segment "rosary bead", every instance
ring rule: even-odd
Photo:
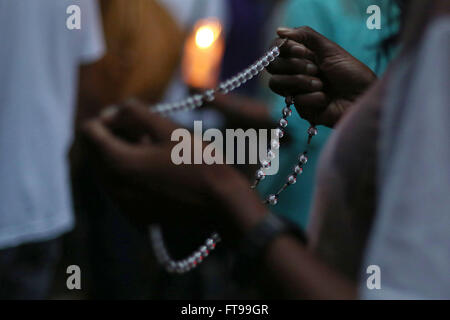
[[[176,269],[176,263],[172,261],[168,263],[167,267],[167,271],[171,273],[175,271]]]
[[[250,69],[247,69],[244,74],[245,77],[247,81],[252,79],[253,77],[252,73]]]
[[[278,128],[276,130],[276,136],[281,139],[281,137],[282,139],[284,135],[284,131],[282,129]]]
[[[263,62],[261,61],[259,61],[256,65],[258,73],[259,72],[260,72],[264,70]]]
[[[234,87],[236,88],[240,86],[241,84],[238,78],[239,77],[234,77],[231,82]]]
[[[292,185],[296,183],[296,179],[295,176],[292,175],[288,177],[288,184]]]
[[[187,259],[188,263],[192,269],[193,268],[197,265],[195,264],[197,264],[195,258],[192,256]]]
[[[238,76],[238,80],[242,83],[240,84],[244,84],[246,81],[247,83],[247,81],[246,77],[244,73],[240,73]]]
[[[209,250],[213,250],[215,248],[215,244],[213,239],[209,238],[206,241],[206,245]]]
[[[289,107],[285,107],[282,112],[284,117],[288,117],[292,115],[292,111]]]
[[[253,65],[251,68],[251,73],[254,77],[255,76],[259,73],[256,65]]]
[[[288,96],[285,98],[285,102],[287,106],[290,106],[294,104],[294,98],[292,96]]]
[[[200,249],[200,251],[203,257],[207,257],[209,254],[208,248],[205,246],[201,246]]]
[[[272,53],[274,57],[278,57],[280,53],[280,51],[279,47],[275,46],[277,47],[273,47],[271,51],[271,53]]]
[[[228,92],[228,91],[227,87],[225,83],[221,83],[220,85],[219,83],[219,89],[223,94],[227,94]]]
[[[263,180],[265,178],[265,174],[263,170],[261,169],[259,170],[258,170],[256,174],[256,178],[259,180]]]
[[[203,96],[199,94],[198,94],[193,97],[196,107],[199,107],[203,105]],[[215,92],[212,90],[211,90],[211,91]]]
[[[268,159],[270,160],[274,160],[276,156],[275,152],[274,152],[271,150],[269,150],[267,154]]]
[[[270,205],[276,205],[278,202],[278,196],[272,194],[272,196],[271,194],[268,198],[268,201]]]
[[[270,167],[271,165],[270,161],[266,160],[263,160],[261,163],[262,167],[265,169],[271,168]]]
[[[307,131],[309,136],[316,136],[318,133],[318,129],[316,127],[312,126],[307,130],[309,131]]]
[[[286,128],[288,124],[288,121],[287,120],[283,118],[283,119],[280,120],[279,124],[282,128]]]
[[[214,92],[215,94],[214,90],[208,90],[204,93],[205,99],[206,101],[210,102],[214,101],[215,97]]]
[[[266,57],[270,63],[271,62],[274,61],[275,58],[272,52],[269,52],[266,56]]]
[[[267,58],[263,58],[261,61],[261,62],[263,66],[263,67],[267,67],[269,64],[269,62]]]
[[[203,259],[203,258],[202,254],[200,252],[196,252],[194,256],[195,259],[197,263],[201,263]]]
[[[302,174],[303,170],[302,167],[301,167],[297,165],[294,169],[294,172],[297,174]]]
[[[218,233],[214,232],[211,237],[212,237],[213,241],[216,243],[220,242],[221,240],[221,239]]]
[[[299,160],[300,163],[304,165],[305,164],[307,163],[308,159],[306,155],[305,154],[301,154],[303,155],[300,155]]]
[[[278,140],[277,139],[273,139],[271,142],[271,148],[274,150],[278,150],[280,148],[280,144]]]
[[[191,97],[187,99],[186,102],[189,108],[192,109],[195,107],[195,102],[193,98]]]

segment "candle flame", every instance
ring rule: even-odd
[[[200,20],[196,23],[192,33],[187,39],[184,50],[183,65],[183,77],[185,81],[189,86],[197,88],[208,88],[213,87],[217,84],[220,68],[221,60],[223,56],[224,48],[224,41],[222,33],[222,26],[219,20],[212,18]]]
[[[219,36],[221,32],[221,26],[214,21],[208,21],[208,25],[201,26],[197,29],[195,38],[196,44],[199,48],[205,49],[211,47],[215,41],[216,41]]]

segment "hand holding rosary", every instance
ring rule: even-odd
[[[182,101],[168,104],[158,104],[150,109],[151,112],[167,115],[176,112],[190,110],[202,107],[206,103],[214,101],[216,93],[227,94],[238,88],[253,78],[257,76],[280,55],[280,48],[288,41],[285,38],[279,45],[274,47],[261,58],[246,69],[235,76],[219,84],[218,88],[206,90],[203,94],[196,94]],[[182,274],[188,272],[196,267],[203,262],[216,247],[217,243],[221,241],[220,237],[217,233],[213,233],[199,248],[186,258],[178,261],[173,260],[170,256],[164,242],[161,227],[153,224],[150,228],[150,235],[154,252],[159,263],[170,273],[175,273]],[[276,131],[277,139],[273,139],[270,144],[266,159],[262,160],[260,169],[256,173],[255,180],[250,188],[255,189],[265,177],[265,171],[270,168],[271,162],[275,157],[274,150],[278,150],[280,146],[279,140],[285,136],[285,131],[288,125],[288,119],[292,114],[291,108],[294,103],[292,96],[285,99],[286,105],[282,111],[282,116],[279,122]],[[277,192],[268,196],[264,202],[266,204],[275,205],[279,202],[280,196],[289,186],[295,184],[304,167],[308,163],[307,149],[299,155],[297,162],[285,183]],[[308,145],[310,144],[312,137],[318,134],[317,128],[313,125],[307,130],[308,138]]]

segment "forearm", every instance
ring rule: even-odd
[[[293,236],[283,235],[274,240],[267,249],[264,256],[265,269],[269,276],[271,282],[282,289],[289,298],[324,299],[356,299],[356,286],[345,278],[327,266]],[[223,229],[225,240],[232,238],[231,245],[235,245],[267,215],[267,209],[255,192],[251,191],[248,185],[237,179],[224,179],[222,184],[216,190],[219,202],[228,215],[227,229]]]

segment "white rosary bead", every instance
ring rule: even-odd
[[[264,70],[263,62],[261,61],[259,61],[256,65],[258,73]]]
[[[200,251],[202,255],[202,256],[206,258],[209,254],[208,248],[204,245],[200,247]]]
[[[192,269],[193,268],[197,265],[195,264],[197,264],[195,258],[192,256],[187,259],[188,263]]]
[[[266,55],[266,59],[267,58],[269,62],[273,62],[275,59],[275,58],[272,52],[270,52]]]
[[[253,77],[252,73],[250,69],[247,69],[244,74],[247,81],[251,80]]]
[[[215,97],[215,91],[213,90],[208,90],[204,93],[205,99],[207,102],[211,102],[214,101]],[[201,100],[201,95],[200,97],[200,102]]]
[[[195,108],[195,102],[193,98],[191,97],[187,99],[186,102],[189,109],[191,109]]]
[[[223,94],[227,94],[228,92],[228,90],[225,83],[221,83],[220,85],[219,83],[219,89]]]
[[[257,74],[259,73],[257,68],[256,65],[253,65],[251,68],[251,72],[253,76],[259,75]]]
[[[281,139],[281,137],[282,139],[284,135],[284,131],[282,129],[278,128],[277,127],[275,134],[276,132],[276,136]]]
[[[283,120],[282,118],[279,122],[279,124],[282,128],[286,128],[288,124],[288,121],[287,120],[283,118]]]
[[[268,201],[270,205],[276,205],[278,202],[278,196],[272,194],[272,196],[271,194],[268,198]]]
[[[209,238],[208,238],[206,242],[206,246],[207,246],[209,250],[213,250],[215,248],[215,244],[213,239]]]
[[[282,112],[284,117],[290,117],[292,114],[292,110],[290,108],[286,107],[285,107]]]
[[[262,160],[264,161],[261,161],[261,164],[264,169],[266,169],[270,168],[271,164],[270,161],[266,160]]]
[[[168,263],[167,267],[167,271],[170,272],[174,272],[176,269],[176,263],[172,261]]]
[[[285,98],[285,102],[287,106],[290,106],[294,104],[294,100],[292,96],[288,96]]]
[[[231,82],[235,88],[238,88],[241,84],[238,78],[239,77],[234,77]]]
[[[272,48],[271,53],[272,53],[274,57],[278,57],[280,55],[280,51],[279,47],[276,46]]]
[[[203,257],[201,253],[200,252],[196,252],[194,255],[194,257],[197,263],[201,263],[203,261]]]
[[[271,142],[271,148],[274,150],[278,150],[280,148],[280,144],[278,140],[277,139],[273,139]]]
[[[263,66],[263,67],[267,67],[270,63],[266,57],[262,59],[261,62]]]
[[[313,126],[309,128],[308,131],[307,130],[309,136],[316,136],[318,133],[318,129],[315,127]]]
[[[305,164],[307,163],[308,159],[306,155],[302,154],[301,156],[300,154],[299,161],[300,163],[304,165]]]
[[[256,178],[259,180],[263,180],[265,178],[265,174],[263,170],[261,169],[259,170],[258,170],[256,174]]]
[[[301,167],[297,165],[294,169],[294,172],[297,174],[302,174],[303,170],[302,167]]]
[[[203,104],[203,96],[200,94],[198,94],[193,97],[196,107],[201,107]],[[213,93],[215,92],[212,89]],[[214,95],[213,96],[214,98]]]
[[[292,175],[288,177],[288,184],[291,185],[295,184],[296,182],[296,178]]]

